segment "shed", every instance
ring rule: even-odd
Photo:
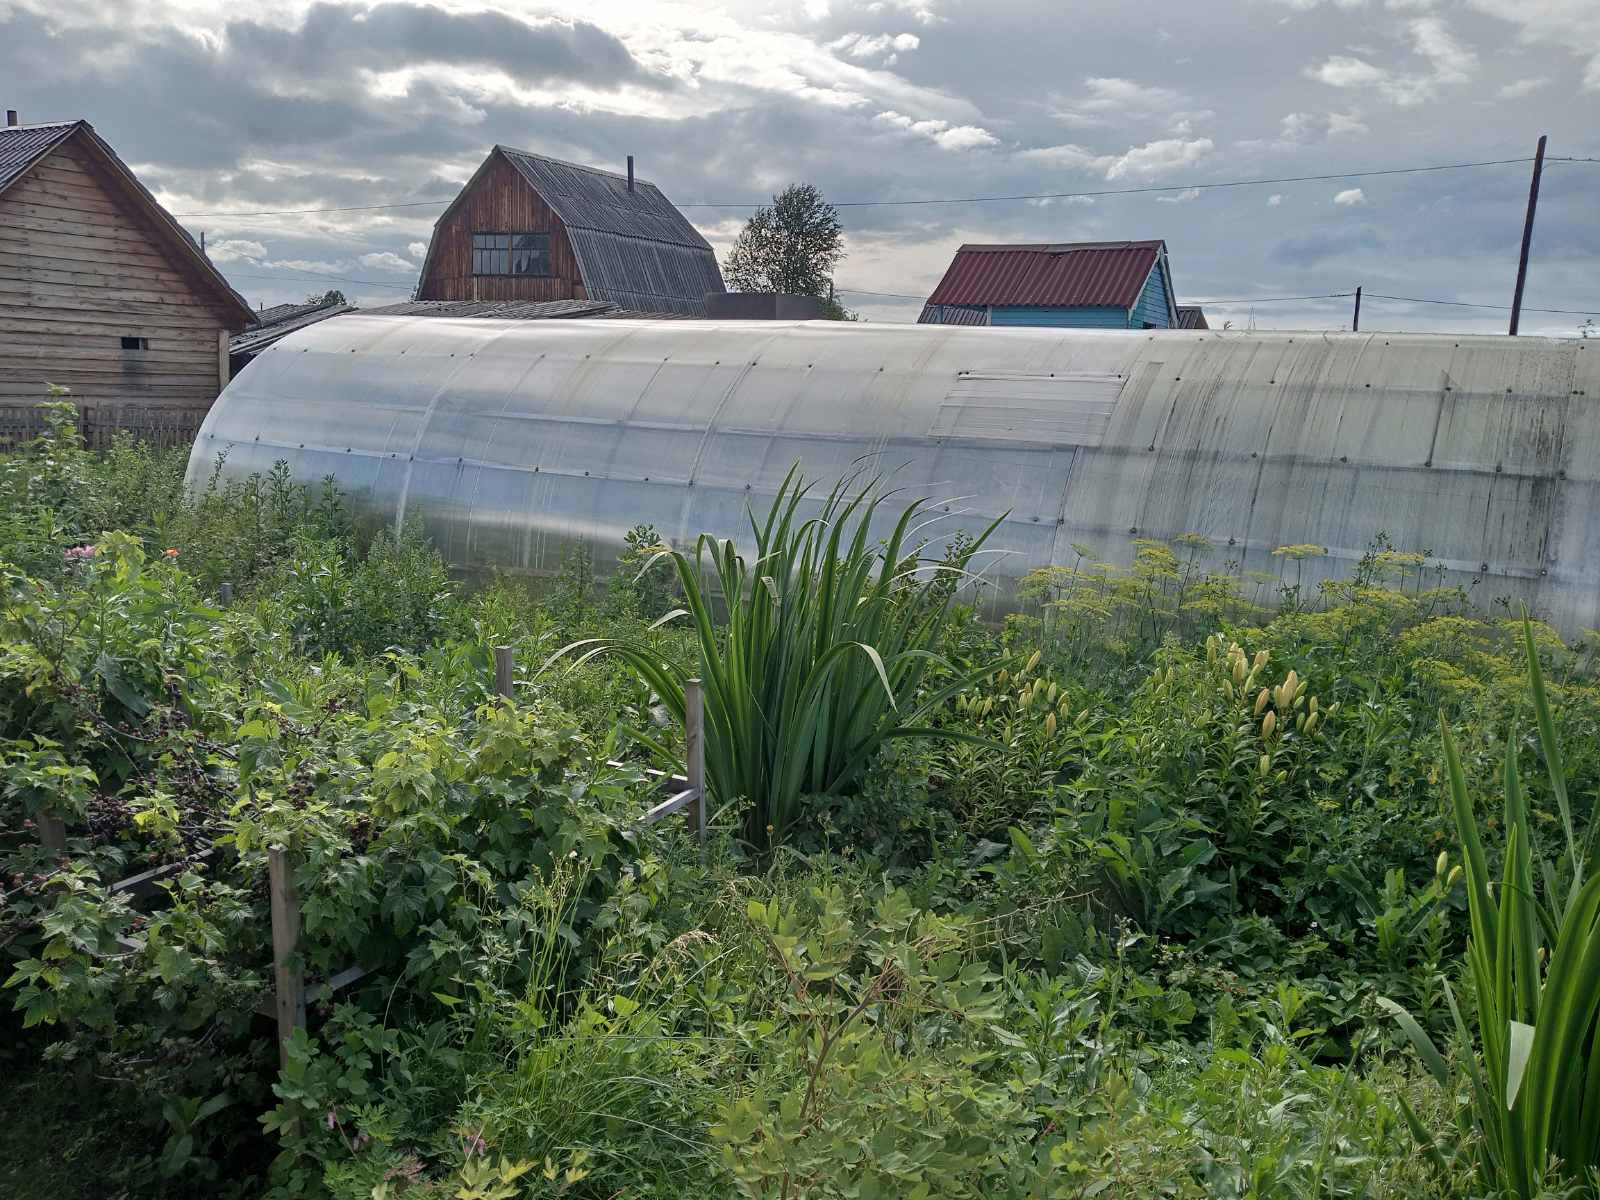
[[[714,252],[703,237],[653,183],[633,177],[631,158],[626,176],[497,145],[436,224],[423,265],[416,299],[426,301],[525,301],[580,300],[607,302],[629,310],[703,316],[705,294],[725,290]]]
[[[1177,307],[1178,328],[1190,330],[1205,330],[1210,328],[1201,306],[1195,305],[1181,305]]]
[[[229,335],[252,321],[251,308],[86,120],[0,127],[0,441],[25,440],[41,428],[38,407],[51,383],[68,388],[79,409],[81,428],[92,444],[104,443],[118,429],[165,443],[188,442],[229,377]]]
[[[1174,328],[1179,326],[1165,242],[1156,241],[1035,244],[968,244],[961,247],[920,314],[919,324],[1050,326],[1076,328]]]

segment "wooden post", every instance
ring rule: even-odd
[[[1354,310],[1352,326],[1352,332],[1358,332],[1360,325],[1360,316],[1361,308],[1362,288],[1358,286],[1354,295]]]
[[[225,608],[231,606],[234,594],[234,588],[232,582],[222,582],[219,588],[219,601],[221,606]]]
[[[42,810],[36,814],[35,823],[39,840],[45,849],[60,852],[66,850],[66,833],[64,821],[52,811]]]
[[[271,918],[273,941],[275,1006],[280,1052],[280,1068],[287,1066],[287,1043],[295,1031],[306,1026],[306,1008],[303,970],[296,959],[301,924],[299,903],[289,854],[282,846],[268,849]]]
[[[495,688],[498,695],[509,702],[514,702],[514,678],[515,662],[513,649],[508,646],[495,646],[494,651]]]
[[[1511,314],[1508,332],[1510,336],[1518,336],[1523,297],[1533,229],[1539,192],[1547,135],[1541,135],[1538,140],[1532,173],[1529,196],[1521,245]]]
[[[689,811],[690,820],[694,823],[703,858],[705,852],[707,808],[705,790],[703,685],[699,678],[687,680],[685,687],[685,759],[687,784],[696,794]]]

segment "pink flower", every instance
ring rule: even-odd
[[[65,552],[66,559],[76,561],[86,560],[95,557],[98,553],[98,547],[90,544],[86,544],[69,548]]]
[[[178,548],[169,547],[164,552],[164,557],[171,559],[175,559],[179,557],[180,551]]]

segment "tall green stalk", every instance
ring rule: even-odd
[[[926,726],[927,716],[955,694],[992,671],[992,665],[962,674],[934,650],[950,593],[948,572],[964,576],[969,562],[999,522],[998,518],[951,561],[932,564],[917,560],[910,539],[928,512],[924,499],[908,504],[881,545],[872,539],[873,520],[887,498],[877,479],[846,478],[828,494],[817,516],[801,520],[800,510],[812,491],[792,467],[764,518],[749,513],[756,554],[748,561],[731,542],[702,534],[690,554],[662,546],[646,566],[668,558],[676,569],[686,604],[657,623],[687,616],[695,632],[704,691],[708,785],[717,801],[743,804],[743,837],[760,850],[780,840],[800,817],[804,797],[848,791],[887,740],[902,737],[979,738]],[[684,714],[684,683],[691,675],[645,644],[621,639],[587,639],[563,647],[550,661],[577,653],[576,665],[598,654],[616,654],[650,685],[680,722]],[[721,626],[714,619],[713,596],[720,596],[728,617]]]
[[[1565,772],[1531,628],[1525,620],[1524,641],[1541,749],[1566,841],[1567,887],[1558,886],[1555,864],[1544,862],[1535,878],[1529,812],[1521,783],[1515,735],[1508,738],[1503,778],[1506,841],[1501,883],[1493,887],[1457,747],[1448,725],[1441,720],[1450,798],[1463,851],[1471,930],[1466,955],[1475,1000],[1476,1038],[1446,984],[1446,996],[1462,1043],[1477,1050],[1465,1060],[1473,1123],[1480,1134],[1476,1152],[1479,1180],[1495,1194],[1532,1200],[1551,1189],[1591,1183],[1600,1164],[1600,1046],[1596,1042],[1600,1000],[1600,876],[1592,873],[1593,835],[1583,844],[1576,834],[1566,788]],[[1446,1060],[1420,1025],[1398,1005],[1385,1001],[1441,1086],[1453,1086]],[[1440,1154],[1436,1141],[1406,1107],[1413,1132],[1435,1157]]]

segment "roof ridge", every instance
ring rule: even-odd
[[[516,154],[588,173],[626,182],[628,177],[624,174],[539,153],[497,143],[495,149],[508,153]],[[636,187],[642,184],[654,187],[653,183],[635,175],[634,182]]]
[[[0,132],[20,131],[71,127],[81,124],[88,125],[86,120],[81,118],[72,120],[23,123],[15,125],[0,126]]]

